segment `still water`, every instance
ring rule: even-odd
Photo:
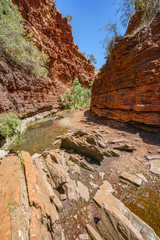
[[[22,135],[22,141],[20,144],[16,145],[13,145],[9,148],[15,150],[22,151],[20,150],[28,151],[31,155],[35,153],[41,153],[48,148],[53,149],[57,148],[59,146],[58,144],[54,145],[53,143],[56,141],[56,137],[65,133],[68,131],[68,128],[60,125],[59,123],[60,119],[55,119],[57,120],[51,120],[41,123],[35,124],[29,127],[26,132]]]

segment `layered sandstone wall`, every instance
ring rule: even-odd
[[[105,64],[100,70],[93,85],[91,109],[93,112],[99,116],[104,116],[108,118],[129,121],[134,121],[147,124],[160,125],[160,10],[149,26],[142,29],[133,36],[116,39],[116,45],[112,54]]]
[[[25,116],[32,115],[36,113],[57,108],[59,107],[59,95],[64,93],[66,88],[71,87],[74,79],[77,77],[84,87],[88,87],[94,79],[94,68],[88,59],[86,59],[82,53],[78,51],[78,47],[74,44],[72,35],[71,26],[67,23],[67,18],[63,18],[61,14],[57,10],[53,1],[51,0],[13,0],[13,3],[17,4],[20,11],[25,21],[24,25],[26,33],[32,33],[34,41],[39,48],[49,55],[50,62],[49,62],[48,67],[49,73],[47,78],[42,78],[38,80],[24,69],[16,66],[10,60],[6,58],[1,50],[0,69],[0,113],[10,111],[16,112],[21,116]]]

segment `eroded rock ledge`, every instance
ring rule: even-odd
[[[156,15],[149,27],[145,27],[133,36],[116,39],[116,45],[114,51],[107,61],[105,65],[101,68],[93,86],[91,109],[95,114],[109,118],[127,121],[134,121],[147,124],[160,125],[160,58],[160,12]]]

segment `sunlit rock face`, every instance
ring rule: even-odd
[[[147,124],[160,125],[160,11],[159,11],[149,26],[142,29],[133,36],[122,38],[117,38],[116,45],[112,54],[109,58],[104,66],[100,70],[93,85],[91,109],[93,112],[99,116],[104,116],[108,118],[126,121],[134,121]],[[137,18],[133,18],[129,24],[128,33],[132,31],[131,23],[134,23]]]
[[[26,73],[24,70],[17,67],[2,56],[0,62],[1,71],[0,92],[0,96],[3,100],[0,104],[0,113],[8,111],[13,111],[23,116],[31,115],[37,112],[58,108],[59,95],[64,93],[66,89],[72,86],[73,80],[77,77],[84,87],[89,87],[94,78],[94,67],[87,58],[86,59],[82,53],[78,51],[78,46],[74,44],[71,27],[68,23],[67,18],[63,18],[61,14],[57,10],[53,1],[51,0],[12,0],[17,5],[24,19],[24,26],[26,33],[32,33],[35,44],[48,55],[50,60],[48,66],[49,73],[47,78],[41,78],[40,80],[36,80],[30,73]]]

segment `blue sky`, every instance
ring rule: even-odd
[[[64,17],[68,14],[72,15],[73,17],[71,24],[74,41],[78,46],[80,51],[89,54],[93,53],[93,54],[97,60],[97,65],[95,66],[99,69],[105,62],[104,50],[99,42],[99,41],[104,39],[106,34],[106,33],[98,30],[110,21],[114,22],[115,18],[114,11],[115,7],[113,4],[114,0],[59,0],[55,0],[56,7],[62,14]],[[124,30],[120,24],[118,24],[119,31],[124,35]]]

